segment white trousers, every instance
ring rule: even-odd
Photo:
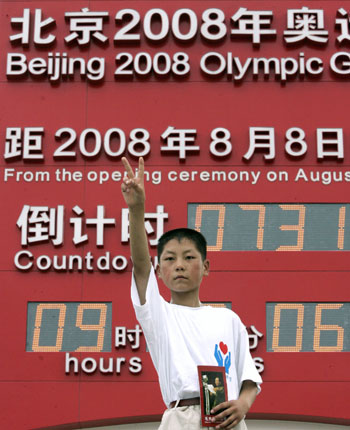
[[[164,412],[160,426],[158,430],[207,430],[211,427],[205,427],[201,426],[201,416],[200,405],[195,405],[191,406],[184,406],[168,409]],[[243,420],[233,429],[238,430],[247,430],[247,427],[244,420]]]

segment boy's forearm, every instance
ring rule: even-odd
[[[256,383],[250,380],[245,380],[247,381],[243,381],[242,387],[240,392],[239,399],[240,401],[244,402],[246,408],[246,412],[249,412],[248,411],[254,402],[258,392],[258,389]]]
[[[254,382],[250,380],[247,380],[243,382],[238,400],[232,400],[224,402],[216,406],[211,412],[213,414],[220,412],[213,420],[215,423],[218,422],[223,421],[214,428],[221,429],[234,428],[245,416],[248,412],[254,401],[258,392],[258,388]],[[221,412],[219,411],[225,409]]]
[[[150,257],[147,238],[144,223],[144,205],[136,208],[129,208],[129,225],[130,245],[131,253],[134,269],[134,271],[139,272],[143,272],[148,274],[151,266]]]
[[[146,303],[146,291],[149,274],[151,266],[148,242],[144,225],[144,207],[129,208],[129,223],[130,245],[131,254],[135,279],[141,304]]]

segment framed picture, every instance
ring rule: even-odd
[[[228,398],[227,393],[227,387],[225,371],[225,367],[213,366],[198,366],[198,374],[200,389],[201,412],[202,426],[211,427],[218,425],[218,421],[212,423],[212,419],[222,411],[219,411],[215,414],[211,414],[211,409],[223,402],[227,401]]]

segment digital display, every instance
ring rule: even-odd
[[[335,251],[350,250],[350,204],[323,204],[305,203],[301,204],[267,203],[252,204],[242,203],[228,203],[206,204],[193,203],[188,205],[188,227],[201,232],[207,239],[209,251]]]
[[[29,302],[27,310],[27,326],[26,351],[37,352],[56,352],[61,351],[74,352],[107,352],[111,351],[112,315],[112,303],[104,303],[70,302],[50,303]]]
[[[301,302],[297,303],[266,303],[266,330],[267,352],[350,352],[350,303],[322,303]]]

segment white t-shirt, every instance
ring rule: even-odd
[[[241,385],[244,380],[252,380],[259,385],[262,381],[249,352],[249,341],[246,329],[237,315],[228,309],[207,306],[195,307],[182,306],[166,302],[160,294],[156,277],[152,267],[149,277],[146,294],[146,303],[141,306],[134,277],[132,279],[131,296],[137,319],[141,325],[150,351],[153,363],[157,371],[163,400],[167,406],[173,401],[200,396],[197,365],[218,366],[225,366],[229,400],[238,399]]]

